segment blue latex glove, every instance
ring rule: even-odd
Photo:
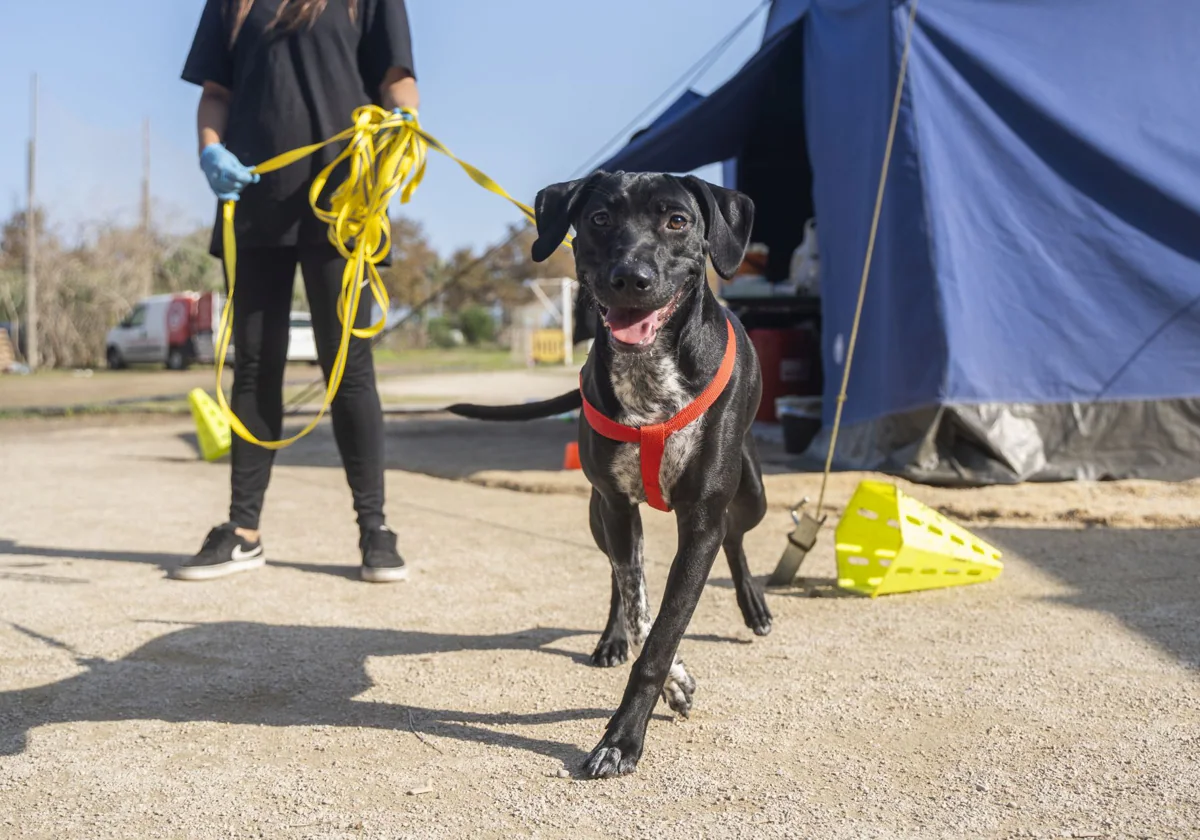
[[[394,108],[393,113],[402,117],[406,121],[413,121],[415,117],[414,113],[410,110],[399,108]]]
[[[204,148],[200,157],[200,166],[206,177],[212,190],[221,201],[231,200],[237,201],[243,188],[249,183],[257,183],[260,179],[259,174],[251,172],[249,168],[242,164],[235,155],[228,151],[223,144],[213,143]]]

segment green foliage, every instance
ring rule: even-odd
[[[490,312],[479,306],[472,306],[463,310],[459,315],[459,327],[462,332],[467,343],[475,346],[493,341],[495,337],[495,322]]]
[[[203,291],[219,291],[224,289],[224,280],[220,262],[209,254],[211,232],[207,227],[168,242],[155,267],[155,292]]]
[[[220,263],[209,254],[212,229],[206,226],[183,236],[100,223],[84,241],[65,241],[41,209],[35,215],[38,247],[40,362],[41,367],[103,365],[107,330],[125,316],[136,301],[147,294],[222,290],[225,284]],[[401,218],[392,219],[393,261],[382,273],[393,303],[415,305],[437,290],[434,307],[449,316],[427,322],[429,345],[448,349],[466,343],[474,347],[494,344],[501,325],[491,314],[497,304],[506,312],[531,300],[525,281],[537,278],[570,276],[573,272],[571,253],[561,249],[548,261],[535,265],[528,252],[536,233],[528,226],[510,228],[513,241],[491,253],[462,248],[444,258],[437,254],[419,223]],[[25,213],[17,212],[0,221],[0,321],[19,320],[25,311]],[[292,303],[293,309],[308,310],[302,283],[297,281]]]
[[[73,243],[63,242],[40,210],[35,215],[38,249],[39,367],[95,366],[104,363],[106,332],[123,318],[138,299],[150,293],[215,290],[224,286],[219,262],[208,254],[211,229],[205,228],[184,236],[170,236],[112,224],[100,224],[87,239]],[[25,315],[25,213],[19,211],[0,223],[0,320],[15,320]]]
[[[429,319],[427,326],[427,332],[430,343],[436,347],[446,349],[456,347],[459,343],[456,339],[456,329],[450,320],[440,317]]]
[[[426,297],[431,289],[431,279],[436,273],[440,261],[437,253],[429,242],[423,227],[417,222],[401,217],[391,219],[392,257],[391,266],[381,269],[381,276],[393,302],[410,306],[417,304]]]

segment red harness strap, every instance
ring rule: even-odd
[[[600,412],[584,396],[582,402],[583,412],[590,427],[597,433],[612,440],[640,445],[640,465],[647,502],[653,508],[666,512],[672,510],[664,498],[660,484],[661,465],[668,437],[700,418],[722,394],[732,375],[736,358],[736,336],[732,323],[727,319],[727,342],[723,360],[713,379],[694,401],[663,423],[639,427],[629,426],[615,422]]]

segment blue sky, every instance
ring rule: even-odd
[[[529,201],[541,186],[570,177],[591,155],[759,5],[761,0],[610,0],[604,3],[567,3],[548,0],[409,0],[424,125],[459,155],[487,172],[516,196]],[[58,0],[38,3],[7,3],[0,15],[0,147],[0,214],[23,207],[30,74],[40,74],[39,197],[58,229],[70,236],[97,219],[134,219],[138,202],[143,118],[151,120],[152,179],[156,213],[164,226],[178,230],[210,220],[215,206],[196,164],[194,116],[199,91],[178,78],[204,0]],[[438,250],[484,245],[500,237],[506,224],[520,217],[508,204],[473,185],[454,164],[435,155],[425,182],[403,213],[423,222]],[[762,14],[695,85],[705,93],[732,74],[758,45],[764,18]]]

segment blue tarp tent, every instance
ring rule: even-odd
[[[838,452],[841,466],[890,470],[928,481],[983,482],[1136,476],[1175,478],[1200,474],[1200,38],[1200,3],[1190,0],[920,0],[891,168]],[[771,246],[773,279],[780,279],[807,217],[817,217],[820,235],[826,427],[831,419],[855,304],[909,10],[908,0],[776,0],[770,12],[762,47],[733,78],[705,98],[691,93],[600,168],[680,172],[723,161],[760,208],[755,238]],[[821,435],[811,454],[828,445]]]

